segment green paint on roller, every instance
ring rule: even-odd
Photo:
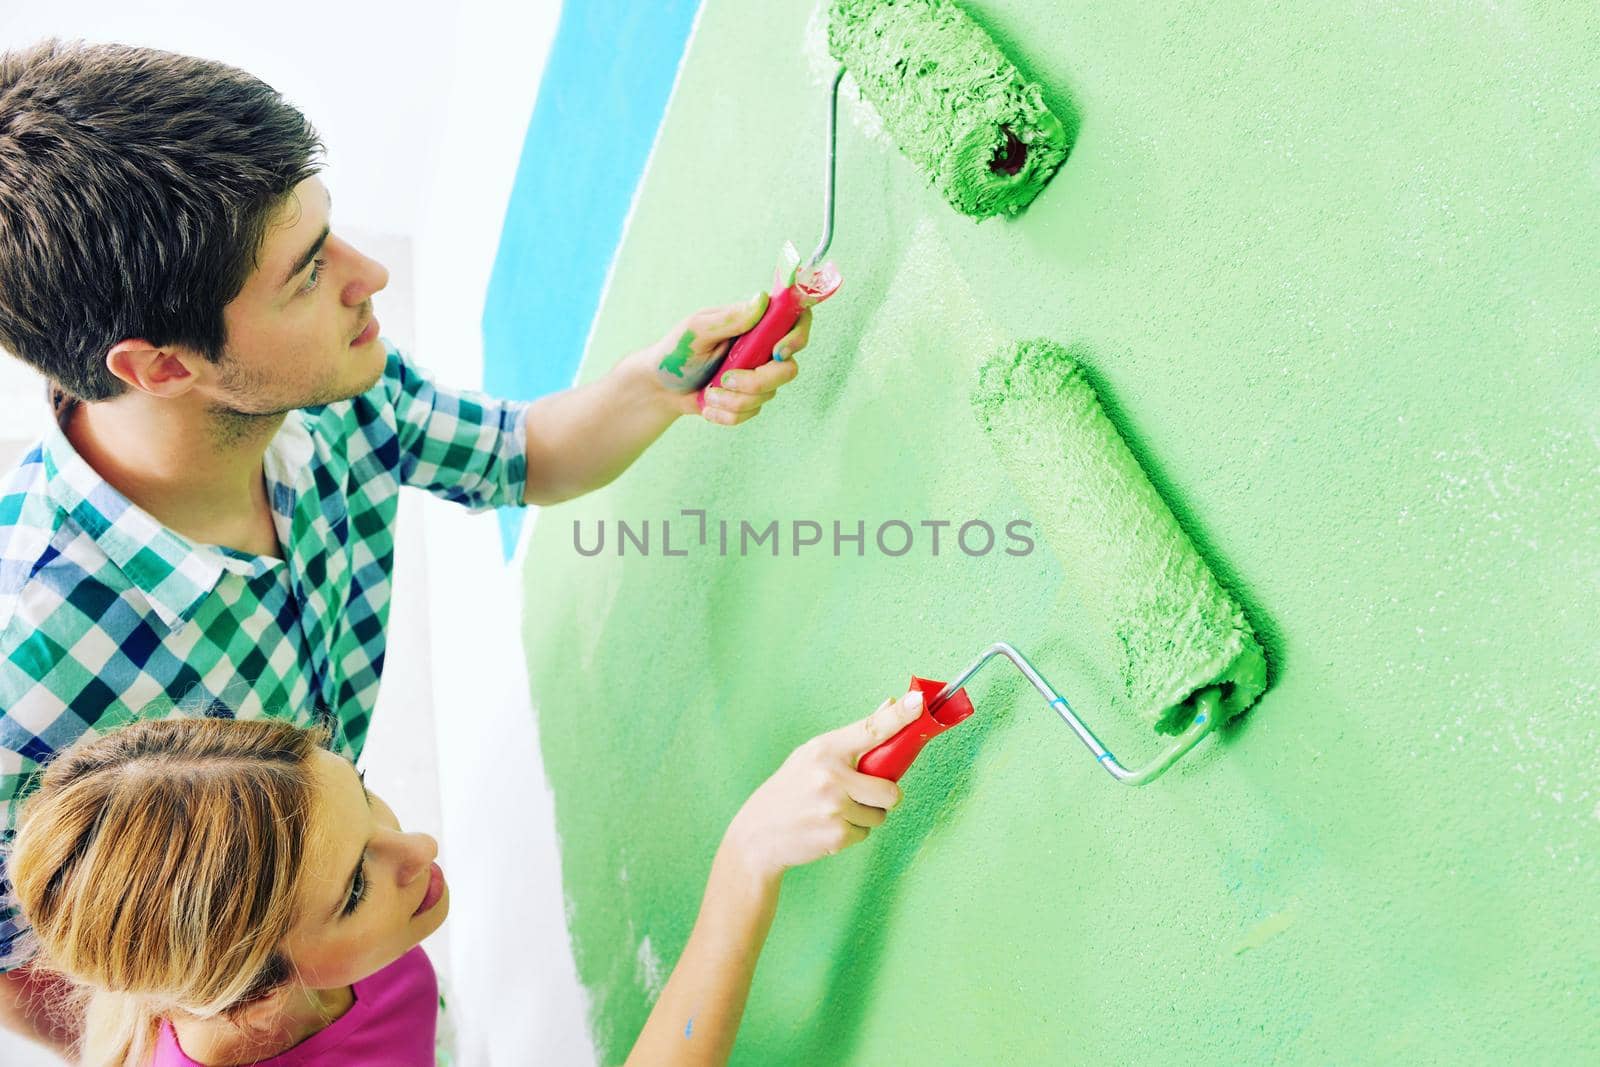
[[[948,0],[835,0],[830,13],[829,40],[831,53],[851,72],[863,96],[874,105],[900,149],[923,170],[956,210],[978,219],[999,215],[1015,215],[1032,201],[1066,157],[1069,146],[1065,126],[1045,105],[1039,85],[1026,80],[989,37],[966,13]]]
[[[1179,733],[1193,718],[1195,696],[1204,689],[1218,689],[1225,719],[1245,712],[1265,687],[1265,658],[1240,608],[1216,581],[1104,411],[1080,364],[1053,341],[1035,340],[1001,347],[982,367],[973,400],[975,415],[1031,511],[1040,533],[1060,558],[1065,586],[1077,603],[1115,637],[1116,667],[1132,709],[1163,733]]]

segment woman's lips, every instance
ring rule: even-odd
[[[436,862],[430,865],[428,886],[423,899],[414,913],[413,917],[419,916],[437,905],[443,895],[445,887],[445,882],[442,870]]]

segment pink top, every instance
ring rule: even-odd
[[[258,1061],[259,1067],[322,1067],[336,1064],[346,1067],[434,1067],[438,1002],[437,981],[432,967],[423,949],[419,945],[388,966],[353,985],[355,1002],[343,1016],[292,1048],[270,1059]],[[163,1020],[151,1067],[205,1067],[184,1054],[169,1023]]]

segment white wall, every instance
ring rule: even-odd
[[[274,8],[186,0],[61,0],[21,4],[0,4],[0,50],[52,35],[124,42],[213,57],[250,70],[281,90],[313,119],[329,149],[325,178],[335,196],[335,227],[390,264],[393,284],[374,301],[387,336],[411,345],[416,358],[443,382],[474,388],[482,382],[481,322],[483,298],[538,81],[559,14],[558,1],[509,4],[483,0],[441,5],[405,0]],[[520,589],[502,564],[496,522],[415,493],[402,506],[389,661],[366,757],[370,783],[392,801],[406,824],[438,833],[452,890],[452,917],[428,947],[449,990],[460,1065],[586,1064],[595,1061],[566,933],[550,795],[542,771],[520,644]],[[10,465],[47,418],[37,380],[9,358],[0,358],[0,464]],[[32,1067],[34,1054],[0,1035],[0,1065]]]
[[[439,501],[422,499],[430,557],[433,673],[444,803],[444,831],[453,871],[452,963],[463,1019],[477,1023],[460,1035],[461,1064],[592,1065],[596,1058],[587,1031],[588,1008],[573,965],[566,928],[550,791],[544,778],[521,646],[521,582],[503,565],[498,528],[490,515],[472,516]],[[462,6],[455,28],[455,72],[446,111],[453,117],[432,160],[427,209],[417,237],[419,301],[417,321],[419,351],[426,362],[458,381],[482,382],[482,307],[539,74],[559,15],[553,5],[503,5],[492,0],[475,0]]]

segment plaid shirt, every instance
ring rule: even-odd
[[[475,508],[521,504],[526,478],[523,430],[528,406],[437,388],[390,346],[381,382],[355,399],[290,414],[266,451],[263,467],[283,560],[196,543],[164,527],[106,483],[55,428],[23,461],[0,492],[0,859],[15,832],[18,808],[52,756],[85,736],[135,719],[180,712],[249,717],[271,716],[330,726],[336,747],[353,760],[363,747],[384,663],[398,489],[409,484]],[[0,865],[0,970],[15,969],[36,953]]]

